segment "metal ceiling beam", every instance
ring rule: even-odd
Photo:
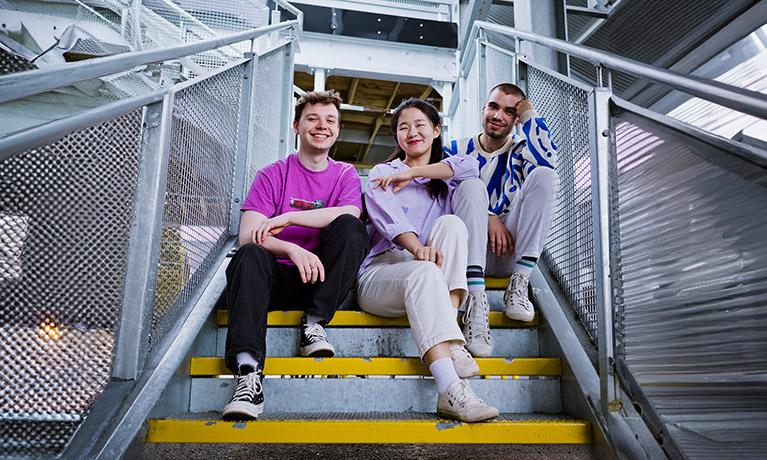
[[[459,24],[459,49],[463,49],[467,46],[467,42],[472,39],[471,36],[472,24],[477,20],[483,21],[487,20],[492,3],[492,0],[470,0],[466,9],[461,12],[461,16]]]
[[[767,15],[767,1],[761,1],[730,22],[724,25],[712,36],[699,46],[687,53],[667,69],[684,74],[689,74],[725,50],[757,29],[764,25],[764,19]],[[621,94],[623,98],[629,100],[651,83],[646,79],[639,79]],[[670,57],[679,54],[678,47],[674,47],[650,65],[666,68]]]
[[[374,126],[368,141],[367,145],[358,155],[356,159],[357,162],[362,162],[367,154],[370,150],[372,146],[380,128],[382,126],[385,114],[381,114],[376,118]],[[390,109],[393,102],[398,92],[401,83],[397,82],[389,98],[385,107],[386,110]]]
[[[423,2],[399,2],[375,0],[291,0],[291,4],[299,4],[361,12],[435,21],[444,22],[456,22],[454,16],[456,0],[433,1],[428,3],[431,7]]]
[[[455,82],[457,64],[456,51],[452,49],[399,43],[305,32],[300,51],[295,58],[295,70],[307,72],[312,68],[325,68],[331,70],[333,75],[375,79],[429,85],[434,81]]]

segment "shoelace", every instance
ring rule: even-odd
[[[489,312],[489,305],[483,296],[478,296],[479,298],[474,301],[467,302],[467,307],[462,319],[465,324],[470,324],[469,331],[470,338],[476,335],[489,340],[490,334],[489,323],[485,320],[488,316]],[[475,322],[474,320],[477,316],[481,319]],[[479,306],[475,306],[478,304],[482,304]]]
[[[512,281],[510,285],[510,289],[507,290],[507,294],[517,298],[526,298],[526,286],[524,282],[524,277],[516,275],[512,275]],[[527,302],[521,302],[525,309],[529,309]]]
[[[256,371],[254,371],[240,378],[232,401],[240,401],[244,400],[249,401],[253,399],[257,393],[261,392],[261,382]]]
[[[475,396],[477,395],[470,394],[469,386],[466,382],[462,380],[459,386],[458,391],[453,395],[456,402],[465,407],[469,407],[471,402],[482,402]],[[471,401],[471,399],[475,399],[478,401]],[[475,398],[471,398],[472,395]]]
[[[318,323],[307,326],[304,331],[305,335],[311,342],[315,342],[319,340],[326,341],[326,332],[322,326]]]

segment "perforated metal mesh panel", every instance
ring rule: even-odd
[[[259,57],[256,66],[256,85],[254,93],[255,99],[251,115],[251,125],[249,145],[249,155],[250,167],[245,187],[249,187],[258,170],[278,159],[281,146],[280,142],[281,134],[278,129],[280,117],[292,119],[292,113],[282,113],[285,96],[285,77],[286,62],[289,58],[286,47],[282,47]],[[292,153],[289,148],[288,153]]]
[[[153,318],[152,344],[160,339],[165,332],[157,327],[172,305],[185,303],[228,236],[230,202],[232,194],[235,155],[236,151],[243,66],[238,65],[183,89],[175,95],[161,245]]]
[[[0,163],[0,339],[2,374],[2,388],[0,392],[1,454],[50,457],[63,447],[107,382],[111,369],[115,330],[123,295],[128,239],[139,160],[142,113],[140,109],[110,121],[77,131],[54,143],[20,154]]]
[[[12,54],[0,48],[0,75],[34,69],[37,67],[26,59]]]
[[[556,78],[533,67],[528,67],[528,96],[539,113],[545,116],[557,149],[557,170],[560,180],[557,207],[543,257],[592,338],[596,340],[598,329],[597,325],[594,262],[594,241],[592,219],[591,184],[588,117],[588,95],[584,90]]]
[[[623,303],[618,305],[619,351],[668,428],[689,458],[760,458],[767,447],[764,431],[767,421],[767,339],[767,268],[767,212],[767,175],[764,170],[733,155],[626,112],[612,118],[617,139],[620,228],[622,244]]]

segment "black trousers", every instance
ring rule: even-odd
[[[313,252],[318,256],[325,269],[325,282],[303,283],[297,267],[279,263],[273,254],[260,245],[249,243],[239,248],[227,269],[227,284],[225,294],[229,315],[225,357],[227,367],[233,372],[237,372],[236,354],[250,351],[263,367],[266,351],[267,313],[274,310],[303,310],[307,314],[317,316],[329,321],[347,293],[368,250],[368,235],[361,220],[345,213],[332,221],[321,233],[320,243]]]

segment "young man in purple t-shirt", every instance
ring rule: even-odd
[[[227,269],[226,299],[229,312],[229,321],[225,357],[227,367],[238,375],[238,384],[231,401],[224,407],[222,414],[225,419],[256,418],[263,410],[262,374],[266,351],[267,314],[271,310],[295,308],[304,310],[299,345],[301,356],[332,357],[336,351],[327,340],[324,328],[345,296],[368,249],[368,235],[359,217],[361,213],[361,184],[355,169],[349,164],[334,161],[327,155],[338,135],[341,98],[335,91],[308,92],[297,100],[293,125],[299,140],[299,151],[258,171],[243,204],[239,235],[240,247]]]

